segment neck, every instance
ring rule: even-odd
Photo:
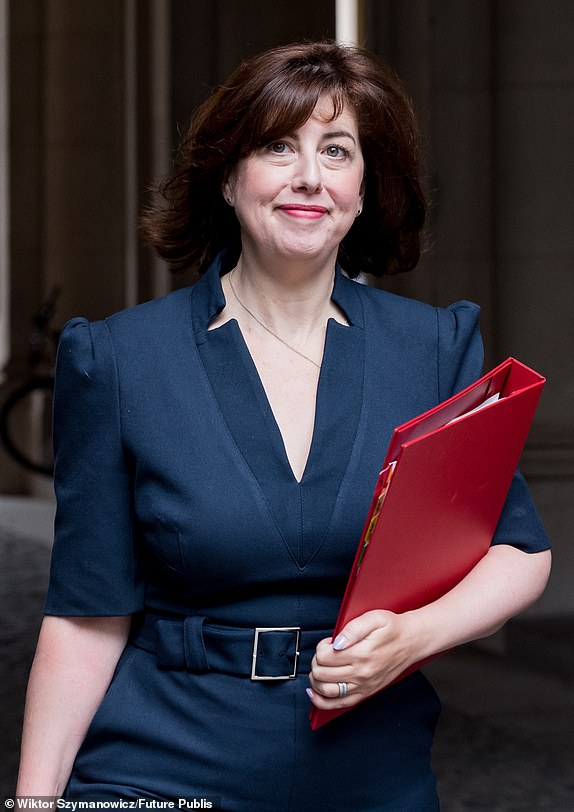
[[[341,316],[331,300],[335,269],[335,257],[330,257],[328,262],[293,263],[275,258],[269,262],[263,262],[259,257],[243,252],[233,273],[233,285],[240,299],[257,313],[258,317],[270,328],[286,336],[306,338],[318,326],[324,327],[327,319],[332,316],[341,321]]]

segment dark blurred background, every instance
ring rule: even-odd
[[[430,247],[414,273],[381,283],[388,289],[443,305],[464,297],[481,304],[487,367],[513,355],[546,375],[548,382],[521,464],[554,544],[554,572],[543,600],[488,643],[464,649],[435,666],[435,680],[445,687],[447,711],[436,751],[446,795],[444,809],[550,809],[561,812],[574,810],[574,778],[560,771],[561,758],[574,754],[574,544],[574,409],[574,2],[565,0],[295,0],[282,4],[245,0],[0,0],[0,404],[33,372],[50,373],[51,345],[32,371],[29,356],[32,319],[55,285],[62,288],[52,326],[57,329],[74,314],[96,319],[194,280],[173,278],[138,240],[137,217],[152,182],[170,169],[178,136],[186,127],[192,110],[246,55],[285,41],[336,37],[336,6],[357,15],[359,42],[390,61],[408,86],[421,122],[427,189],[431,198]],[[11,791],[24,686],[40,615],[47,573],[53,507],[50,477],[26,470],[0,449],[0,692],[0,738],[6,749],[0,768],[0,794]],[[33,412],[19,418],[31,439],[38,430]],[[477,788],[488,773],[492,786],[482,802]],[[505,762],[515,766],[514,785],[500,768]]]

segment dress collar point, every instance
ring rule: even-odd
[[[364,329],[364,315],[362,302],[359,294],[361,283],[351,279],[347,276],[339,264],[337,264],[335,277],[335,281],[332,298],[335,304],[343,311],[349,322],[350,326],[356,327],[360,329]]]

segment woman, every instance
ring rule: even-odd
[[[329,637],[392,427],[439,402],[480,376],[482,363],[477,306],[463,302],[443,311],[352,282],[360,270],[386,274],[412,268],[418,259],[424,204],[417,176],[415,129],[409,102],[389,72],[363,51],[326,42],[275,48],[245,63],[198,111],[182,150],[178,170],[162,189],[168,205],[146,213],[145,230],[174,269],[199,264],[204,275],[195,286],[92,324],[78,318],[66,325],[59,353],[55,421],[58,510],[50,590],[29,688],[18,793],[72,797],[219,797],[225,810],[436,810],[438,804],[429,750],[439,709],[433,690],[419,672],[378,693],[405,667],[438,651],[490,633],[541,595],[549,572],[548,542],[521,477],[514,480],[493,544],[487,555],[460,585],[432,605],[399,616],[381,609],[356,618],[334,642]],[[370,699],[314,733],[308,726],[309,708],[352,707]]]

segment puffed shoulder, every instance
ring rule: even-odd
[[[57,367],[58,373],[63,374],[64,370],[87,380],[99,370],[104,372],[113,352],[109,331],[104,321],[90,322],[85,317],[75,317],[67,322],[62,329],[58,349]]]
[[[462,299],[446,308],[436,308],[437,320],[438,349],[437,358],[438,369],[439,399],[444,400],[472,383],[482,375],[484,359],[483,345],[479,326],[480,306]]]
[[[109,423],[112,415],[117,414],[117,381],[115,360],[110,334],[105,322],[90,322],[82,317],[76,317],[65,324],[61,334],[57,355],[55,389],[55,417],[54,428],[56,447],[56,467],[58,463],[57,455],[64,432],[75,432],[80,429],[78,423],[103,421]]]

